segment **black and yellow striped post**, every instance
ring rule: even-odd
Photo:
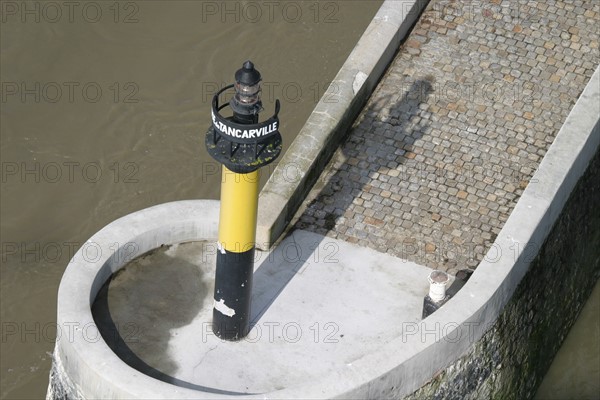
[[[253,269],[254,263],[256,222],[258,198],[259,172],[255,171],[247,174],[236,174],[223,165],[222,170],[221,195],[221,204],[219,226],[218,247],[214,295],[215,301],[213,313],[213,332],[221,338],[234,340],[246,336],[249,325]]]
[[[250,61],[246,61],[241,69],[237,71],[235,77],[236,83],[224,88],[214,96],[212,103],[212,125],[206,135],[205,143],[209,154],[222,164],[221,201],[213,312],[213,332],[219,337],[226,340],[239,340],[248,334],[250,321],[252,282],[254,263],[256,224],[258,206],[259,168],[274,161],[280,153],[282,143],[278,120],[279,100],[276,101],[275,114],[265,122],[258,122],[258,115],[262,108],[260,97],[260,86],[261,76]],[[219,96],[230,88],[235,88],[235,96],[227,103],[219,106]],[[221,114],[221,110],[228,106],[232,109],[232,116],[224,118]]]

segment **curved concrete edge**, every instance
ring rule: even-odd
[[[123,217],[111,223],[90,238],[73,257],[64,274],[58,291],[57,322],[62,334],[57,337],[51,380],[56,377],[71,387],[67,389],[76,398],[182,398],[198,398],[199,392],[165,383],[144,375],[126,364],[115,355],[99,334],[92,315],[91,306],[100,288],[109,277],[134,258],[160,246],[195,240],[216,240],[218,230],[219,202],[212,200],[194,200],[168,203],[145,209]],[[51,381],[48,396],[57,391]],[[211,398],[220,397],[210,393]]]
[[[378,351],[313,380],[274,392],[257,395],[239,396],[246,398],[397,398],[412,393],[449,365],[456,361],[493,325],[528,269],[530,261],[522,251],[527,243],[542,244],[576,183],[600,145],[600,122],[595,111],[600,101],[600,68],[591,79],[489,252],[462,290],[439,310],[421,322],[406,322],[401,336],[382,346]],[[218,227],[219,203],[210,199],[168,203],[145,209],[116,220],[95,234],[75,255],[66,270],[59,289],[57,322],[63,333],[57,339],[53,372],[75,398],[176,398],[180,399],[225,398],[229,396],[183,388],[144,375],[121,361],[99,335],[92,316],[91,305],[103,283],[130,260],[162,245],[197,240],[216,240]],[[51,382],[49,396],[57,392]]]
[[[371,355],[355,362],[308,387],[290,388],[277,393],[277,398],[398,398],[411,394],[457,360],[492,327],[528,270],[530,264],[536,254],[524,251],[526,245],[533,244],[537,252],[560,214],[570,194],[600,146],[600,118],[597,112],[600,101],[600,67],[598,67],[574,106],[540,165],[494,243],[465,286],[438,311],[419,323],[408,323],[403,335]]]
[[[257,247],[266,250],[274,244],[296,212],[338,146],[341,140],[359,113],[398,49],[400,44],[430,0],[386,0],[383,4],[301,130],[273,172],[260,194],[257,227]]]

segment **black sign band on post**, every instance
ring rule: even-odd
[[[274,115],[265,121],[252,124],[235,122],[232,117],[223,117],[220,112],[226,107],[230,107],[230,102],[219,105],[219,96],[227,90],[234,88],[234,85],[228,85],[214,95],[212,101],[212,125],[207,132],[205,140],[207,149],[210,155],[235,173],[247,173],[252,172],[270,163],[276,159],[281,151],[282,139],[279,130],[279,120],[278,115],[280,108],[280,102],[276,99]]]
[[[219,107],[218,99],[219,95],[226,90],[232,88],[233,84],[221,90],[213,97],[212,104],[212,123],[214,130],[215,142],[219,136],[229,136],[231,141],[238,143],[254,143],[258,141],[266,141],[278,134],[279,122],[278,115],[280,108],[279,100],[276,100],[275,113],[272,117],[265,121],[255,124],[240,124],[235,122],[228,118],[221,116],[220,110],[228,106],[228,102]]]

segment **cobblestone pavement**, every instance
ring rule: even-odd
[[[359,244],[431,267],[454,273],[463,268],[474,268],[485,255],[527,185],[544,183],[530,181],[534,172],[599,62],[598,36],[599,3],[594,1],[440,1],[432,0],[352,128],[346,141],[341,145],[297,216],[296,227]]]

